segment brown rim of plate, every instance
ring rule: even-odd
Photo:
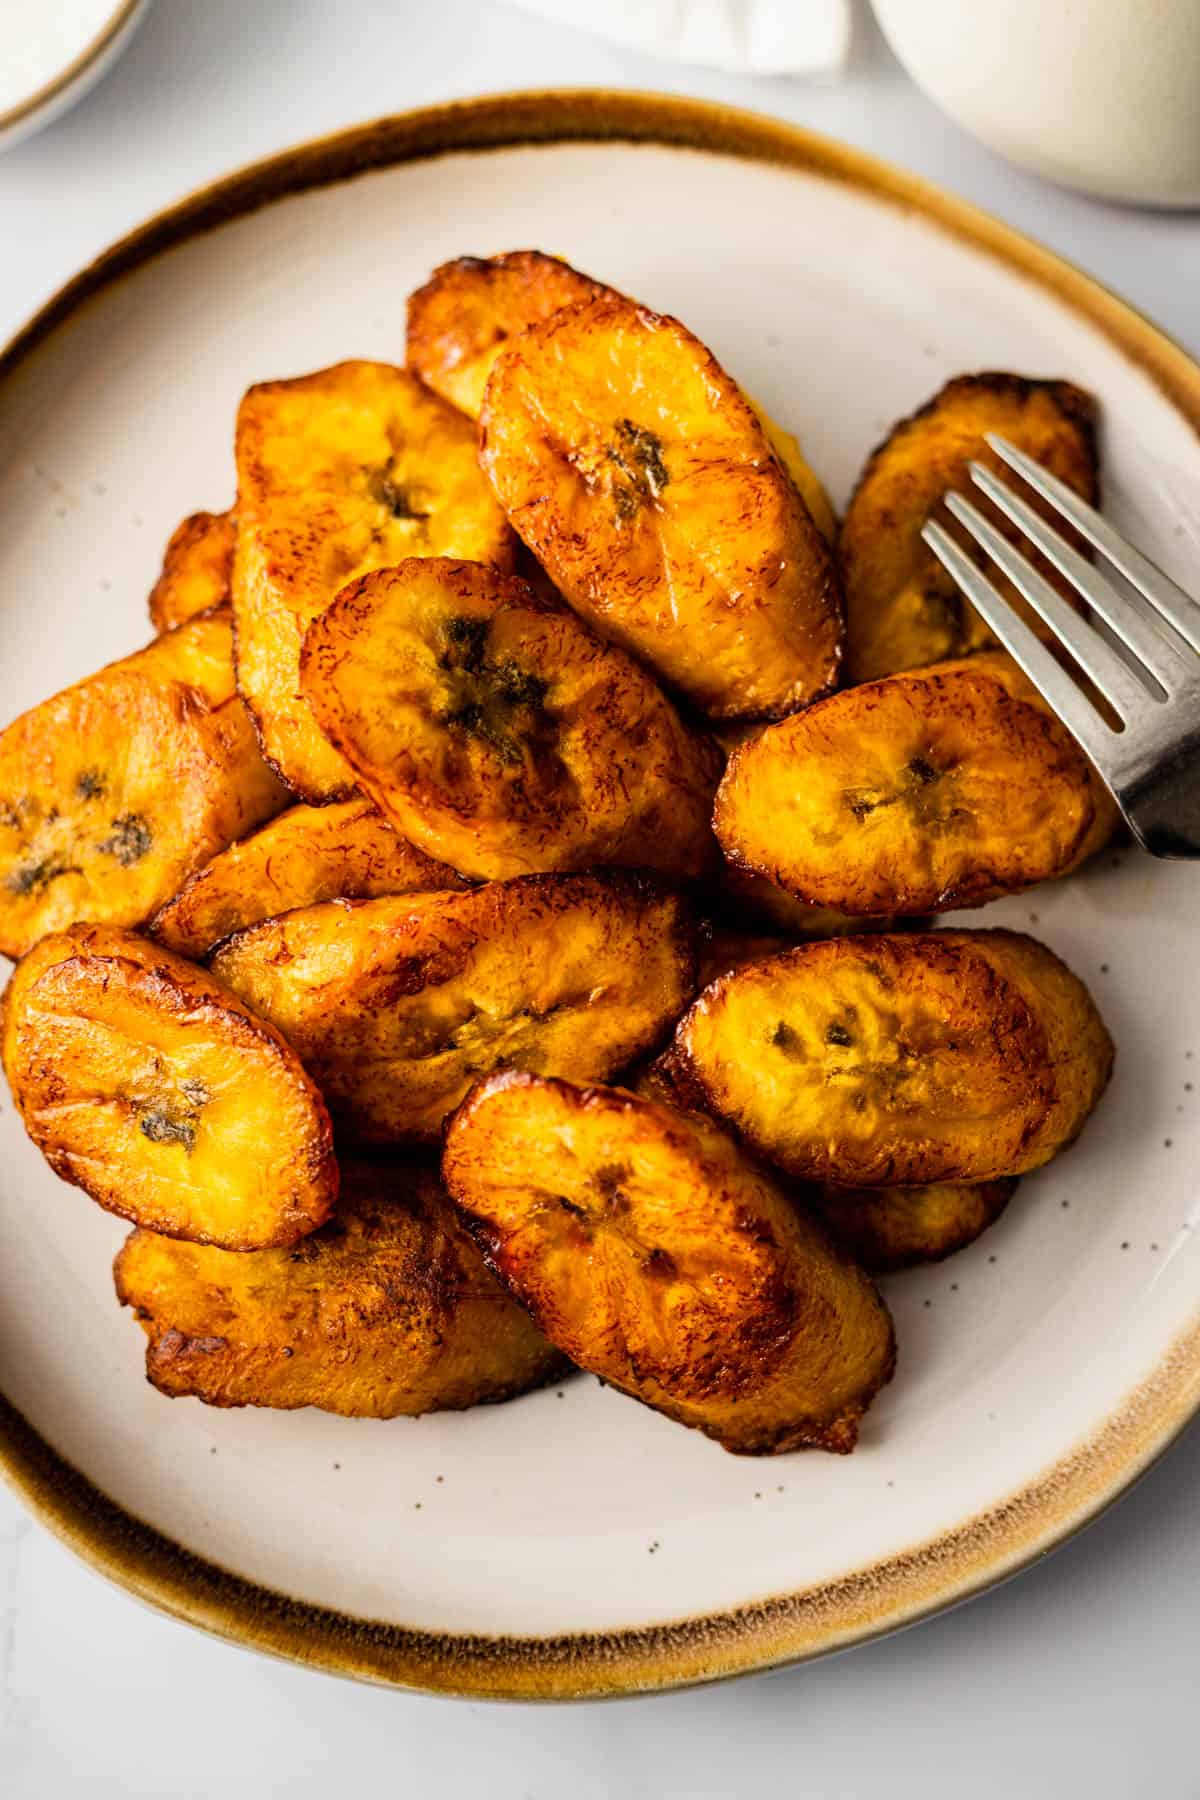
[[[263,1588],[194,1554],[121,1508],[68,1462],[0,1395],[0,1471],[34,1514],[93,1568],[167,1614],[237,1643],[337,1674],[387,1685],[475,1697],[536,1700],[620,1696],[706,1682],[823,1655],[880,1636],[975,1595],[1036,1560],[1098,1516],[1167,1448],[1200,1406],[1200,1327],[1197,1322],[1097,1432],[1020,1490],[947,1532],[896,1555],[796,1593],[770,1597],[730,1611],[650,1627],[539,1638],[435,1633],[354,1617]],[[376,170],[449,152],[579,141],[650,143],[764,162],[844,184],[914,214],[1026,278],[1086,320],[1153,382],[1200,436],[1200,365],[1135,310],[1070,264],[976,208],[864,154],[795,126],[715,103],[645,93],[583,89],[498,95],[400,114],[299,146],[202,189],[121,239],[58,292],[0,354],[0,383],[95,295],[171,247],[285,197]]]
[[[61,70],[47,82],[9,109],[0,112],[0,134],[36,113],[72,85],[82,73],[116,41],[143,5],[145,0],[123,0],[122,4],[115,6],[107,21],[84,48]]]

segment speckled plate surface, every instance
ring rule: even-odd
[[[389,1424],[169,1404],[142,1381],[142,1334],[115,1306],[108,1267],[122,1228],[47,1173],[5,1103],[0,1118],[0,1462],[44,1522],[131,1591],[231,1639],[367,1678],[460,1693],[544,1696],[615,1693],[701,1680],[834,1649],[914,1619],[1018,1569],[1095,1514],[1166,1445],[1200,1400],[1199,1001],[1196,874],[1123,852],[1102,857],[1080,880],[987,908],[987,922],[1032,927],[1092,983],[1119,1046],[1114,1087],[1077,1148],[1023,1187],[998,1226],[947,1265],[890,1280],[901,1359],[854,1456],[739,1460],[583,1377],[501,1408]],[[441,258],[533,243],[685,318],[806,447],[839,501],[882,430],[953,372],[988,366],[1075,378],[1103,401],[1107,503],[1114,519],[1185,580],[1198,574],[1200,368],[1111,296],[1002,226],[876,163],[787,127],[695,103],[613,93],[507,97],[386,121],[249,170],[150,224],[77,280],[0,360],[0,711],[5,717],[146,638],[145,600],[166,535],[183,513],[231,500],[231,419],[244,386],[353,355],[401,357],[404,295]]]

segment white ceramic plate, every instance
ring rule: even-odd
[[[1200,1247],[1195,1175],[1200,1123],[1200,1031],[1195,872],[1125,852],[1100,858],[1082,879],[988,908],[987,921],[1034,928],[1092,984],[1119,1046],[1115,1083],[1077,1149],[1023,1186],[1002,1222],[960,1257],[887,1283],[901,1344],[897,1379],[872,1409],[856,1455],[742,1460],[584,1378],[502,1407],[386,1424],[167,1403],[142,1380],[142,1334],[113,1301],[108,1265],[123,1228],[48,1174],[6,1105],[0,1121],[1,1456],[16,1487],[85,1556],[144,1597],[238,1640],[372,1678],[461,1692],[560,1695],[672,1685],[817,1653],[890,1628],[999,1579],[1092,1516],[1168,1442],[1200,1398]],[[233,410],[245,385],[355,355],[402,357],[404,296],[436,262],[460,252],[540,245],[684,318],[806,446],[839,500],[882,431],[954,372],[991,366],[1076,379],[1102,398],[1107,499],[1113,517],[1184,580],[1198,578],[1200,369],[1118,302],[1003,227],[865,159],[782,126],[692,103],[624,95],[555,94],[488,101],[387,122],[290,155],[208,192],[136,235],[66,291],[0,362],[0,587],[5,647],[0,707],[5,717],[146,638],[145,599],[168,531],[186,511],[230,502]]]

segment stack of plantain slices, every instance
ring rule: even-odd
[[[135,1227],[115,1260],[116,1293],[145,1329],[148,1379],[166,1396],[384,1418],[514,1398],[576,1367],[739,1454],[853,1450],[868,1406],[894,1373],[896,1334],[874,1277],[953,1254],[998,1218],[1017,1182],[1075,1139],[1108,1080],[1113,1046],[1083,984],[1043,945],[1011,931],[928,929],[936,915],[1073,873],[1113,829],[1113,808],[1085,757],[924,551],[919,528],[998,429],[1091,499],[1098,486],[1091,400],[1068,383],[989,374],[954,380],[871,455],[841,524],[801,447],[685,326],[548,255],[528,250],[443,264],[408,301],[406,367],[362,360],[250,388],[235,420],[233,507],[189,515],[171,536],[149,603],[153,641],[20,717],[0,737],[0,948],[17,962],[2,1007],[2,1062],[27,1131],[56,1174]]]

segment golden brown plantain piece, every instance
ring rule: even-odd
[[[838,539],[846,606],[846,679],[855,683],[957,657],[997,641],[919,536],[923,525],[949,488],[965,492],[1004,534],[1029,552],[1030,548],[972,484],[966,466],[974,458],[1015,482],[985,441],[985,432],[997,432],[1034,457],[1093,505],[1099,492],[1094,402],[1089,394],[1065,381],[1033,380],[1007,373],[987,372],[951,379],[927,405],[897,424],[868,460],[844,515]],[[1002,581],[1027,620],[1045,636],[1046,628]],[[977,560],[981,553],[948,517],[947,526]],[[1028,494],[1032,505],[1051,516],[1042,501]]]
[[[346,588],[308,631],[301,660],[301,686],[320,727],[353,768],[362,787],[404,836],[471,877],[488,878],[607,865],[647,867],[684,877],[696,876],[719,861],[709,819],[722,758],[712,742],[687,727],[646,670],[597,636],[562,603],[538,597],[526,583],[484,565],[425,557],[372,573]]]
[[[615,293],[557,257],[529,250],[509,252],[486,259],[462,256],[437,267],[428,281],[409,296],[407,312],[407,363],[428,386],[472,419],[478,419],[490,370],[510,339],[532,324],[541,322],[568,305]]]
[[[911,1187],[843,1187],[827,1184],[806,1188],[803,1198],[820,1216],[834,1238],[865,1270],[880,1274],[940,1261],[969,1245],[1000,1216],[1018,1185],[1014,1177],[979,1183],[941,1183]]]
[[[466,420],[409,372],[383,363],[352,361],[294,380],[265,383],[250,389],[240,407],[237,426],[238,528],[233,584],[239,686],[255,720],[266,755],[299,797],[315,803],[346,797],[353,787],[353,773],[318,730],[299,691],[299,656],[305,630],[345,583],[411,555],[451,555],[510,565],[512,537],[477,465],[474,433]]]
[[[84,919],[130,926],[142,923],[202,863],[280,809],[284,792],[262,760],[247,713],[234,689],[228,614],[193,619],[22,715],[0,735],[0,952],[16,958],[46,933]]]
[[[665,1060],[667,1076],[689,1104],[700,1104],[734,1127],[751,1147],[798,1179],[866,1186],[989,1180],[1038,1168],[1075,1138],[1106,1085],[1112,1067],[1112,1043],[1084,985],[1045,946],[1021,934],[994,930],[851,937],[808,944],[736,971],[707,987],[680,1023]]]
[[[238,934],[216,952],[212,968],[260,1015],[273,1021],[292,1043],[343,1125],[365,1139],[413,1144],[435,1142],[443,1122],[478,1075],[507,1064],[586,1080],[607,1078],[657,1044],[694,992],[694,953],[688,916],[681,898],[648,876],[602,873],[585,876],[542,875],[495,883],[467,892],[328,904],[301,910]]]
[[[585,1087],[509,1069],[478,1085],[450,1123],[443,1162],[446,1183],[486,1258],[550,1339],[576,1363],[669,1417],[700,1430],[737,1454],[770,1454],[812,1446],[843,1453],[854,1449],[863,1412],[894,1369],[894,1339],[889,1315],[872,1283],[728,1136],[712,1124],[618,1089]]]
[[[776,1176],[795,1203],[816,1213],[842,1248],[867,1271],[877,1274],[941,1260],[967,1246],[999,1217],[1018,1184],[1015,1177],[979,1183],[943,1183],[921,1186],[853,1187],[831,1183],[790,1183],[779,1171]],[[668,1051],[626,1078],[628,1087],[641,1097],[695,1115],[704,1113],[703,1095],[694,1081],[679,1082],[672,1076],[677,1063]],[[733,934],[718,933],[701,956],[701,983],[707,985],[718,976],[791,947],[777,939],[746,937],[738,941]]]
[[[160,575],[149,597],[149,615],[156,631],[163,632],[230,601],[236,525],[231,511],[218,514],[201,511],[186,517],[172,534],[165,551]]]
[[[1111,825],[1112,804],[1075,740],[1009,660],[993,652],[900,674],[842,692],[765,730],[732,754],[718,793],[713,820],[723,851],[734,867],[773,882],[809,904],[861,915],[925,915],[977,904],[1069,872],[1095,844],[1099,814]]]
[[[313,1407],[347,1416],[385,1418],[506,1400],[554,1378],[566,1365],[488,1269],[460,1223],[432,1166],[357,1159],[345,1161],[337,1215],[296,1247],[243,1255],[174,1241],[140,1229],[129,1237],[115,1260],[114,1275],[119,1301],[132,1308],[147,1335],[146,1368],[149,1381],[167,1397],[194,1396],[213,1406]]]
[[[199,869],[153,919],[149,930],[157,940],[180,955],[201,961],[222,938],[293,909],[340,897],[363,898],[462,888],[461,876],[400,837],[367,799],[358,797],[323,807],[294,806]]]
[[[713,356],[678,322],[614,296],[567,308],[516,337],[491,371],[480,424],[480,459],[509,518],[570,604],[606,635],[649,663],[712,719],[782,716],[827,690],[836,679],[842,633],[834,560],[795,486],[771,449],[755,410]]]
[[[573,304],[600,298],[624,298],[616,290],[592,279],[559,258],[536,251],[514,251],[483,259],[467,255],[441,265],[408,300],[407,361],[426,384],[474,420],[480,416],[488,377],[498,357],[516,334]],[[792,478],[827,544],[836,536],[836,520],[824,488],[807,461],[796,437],[778,426],[757,402],[747,396],[777,457]]]
[[[292,1243],[325,1221],[336,1203],[338,1183],[328,1116],[320,1095],[282,1036],[203,971],[128,931],[82,924],[43,939],[17,966],[4,996],[3,1065],[27,1131],[59,1178],[81,1187],[105,1209],[154,1231],[239,1251]]]
[[[789,1183],[780,1172],[777,1177],[797,1204],[816,1213],[842,1248],[867,1271],[877,1274],[944,1259],[970,1243],[1000,1216],[1018,1183],[1015,1177],[981,1183],[947,1183],[906,1187],[852,1187],[831,1183]],[[701,948],[699,977],[702,987],[730,972],[793,947],[785,940],[717,930]],[[671,1072],[677,1065],[669,1050],[626,1078],[626,1084],[639,1096],[693,1114],[704,1114],[703,1096],[694,1080],[678,1083]]]

